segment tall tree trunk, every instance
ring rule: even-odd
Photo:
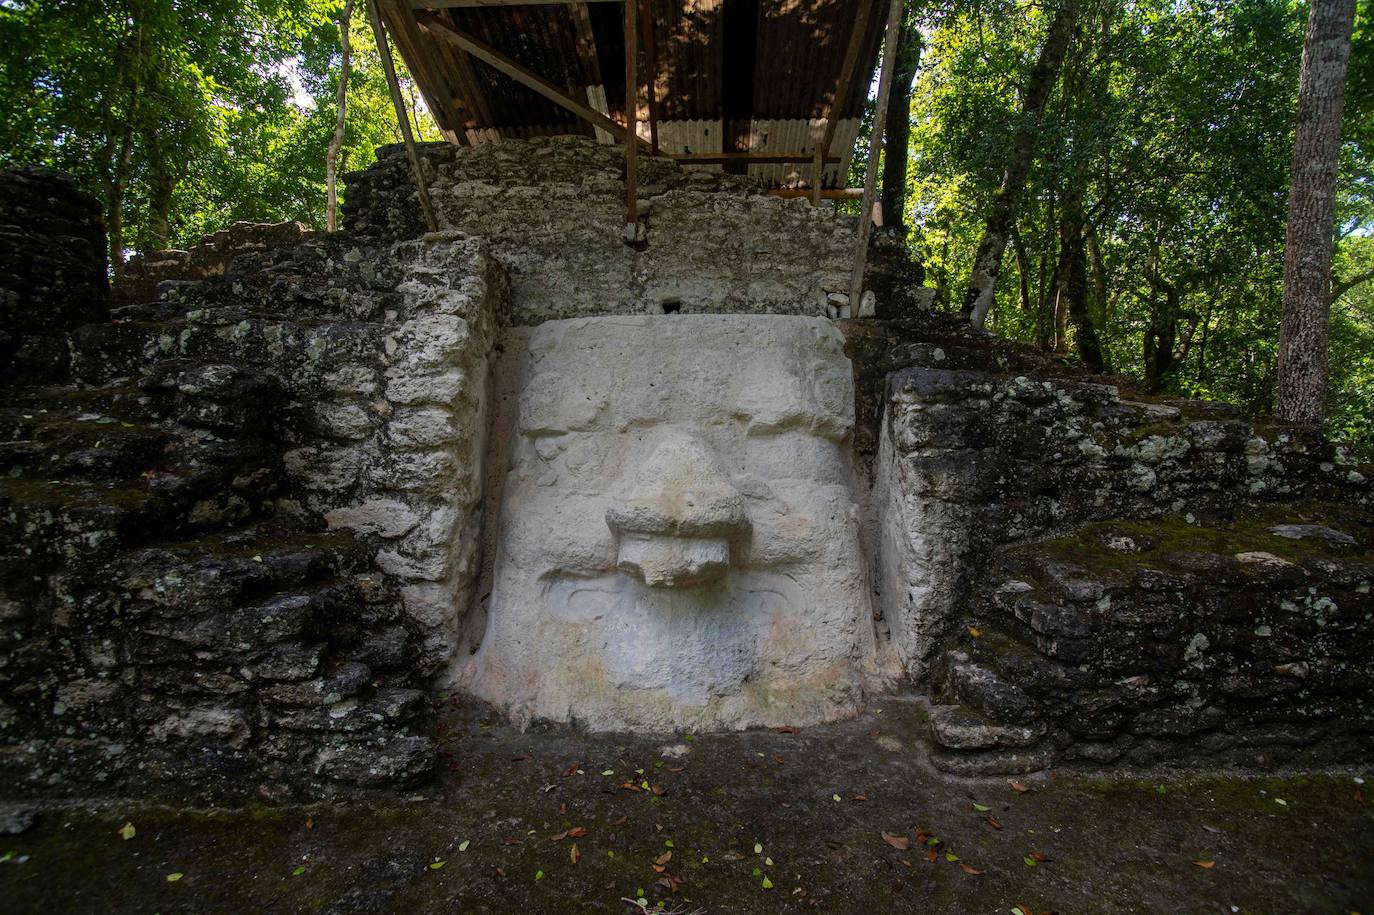
[[[1029,280],[1030,267],[1028,259],[1020,233],[1013,224],[1010,234],[1010,242],[1012,246],[1018,271],[1019,283],[1019,306],[1024,314],[1030,314],[1033,306],[1030,295]]]
[[[1058,310],[1057,321],[1056,351],[1067,351],[1065,328],[1071,323],[1074,329],[1075,344],[1084,363],[1092,372],[1101,373],[1105,368],[1100,341],[1090,307],[1086,244],[1086,220],[1079,191],[1076,187],[1062,202],[1059,228],[1060,258],[1056,276]]]
[[[922,46],[917,9],[920,0],[906,0],[903,20],[895,50],[893,78],[887,108],[882,181],[881,206],[885,225],[902,237],[906,235],[906,183],[911,120],[910,107],[913,81],[919,68]]]
[[[123,277],[124,267],[123,203],[129,180],[129,170],[134,142],[134,123],[132,113],[120,141],[112,179],[107,198],[107,225],[110,254],[110,261],[115,278]],[[137,109],[137,85],[134,89],[134,103],[131,107],[131,112]]]
[[[1054,312],[1053,233],[1052,229],[1056,224],[1057,200],[1053,190],[1047,200],[1045,226],[1052,228],[1042,233],[1042,242],[1038,264],[1035,340],[1037,347],[1044,351],[1052,351],[1054,343]]]
[[[1355,0],[1312,0],[1302,62],[1290,189],[1284,271],[1283,312],[1278,363],[1278,416],[1288,421],[1319,425],[1324,417],[1327,376],[1329,302],[1335,193],[1347,70],[1351,46]]]
[[[1056,81],[1075,27],[1080,0],[1062,0],[1048,31],[1023,96],[1020,118],[1012,142],[1001,185],[993,196],[983,236],[977,251],[961,312],[976,327],[982,327],[992,303],[1011,224],[1033,160],[1038,132],[1038,117]]]
[[[337,114],[335,130],[328,146],[326,161],[327,199],[326,223],[328,231],[335,231],[338,227],[337,164],[344,137],[347,99],[347,86],[350,73],[350,46],[349,33],[354,0],[347,0],[340,22],[341,54],[341,68],[336,102]]]
[[[161,137],[158,128],[154,127],[144,133],[143,139],[151,183],[150,208],[143,246],[145,250],[165,250],[169,247],[170,223],[170,213],[175,189],[180,179],[179,169],[170,168],[161,143]]]
[[[1162,389],[1165,377],[1172,368],[1175,360],[1174,350],[1177,336],[1177,325],[1182,296],[1179,282],[1169,283],[1157,278],[1150,278],[1156,294],[1151,303],[1150,325],[1145,330],[1143,349],[1146,393],[1158,393]]]

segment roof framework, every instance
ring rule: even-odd
[[[774,193],[809,196],[814,205],[823,196],[851,197],[853,190],[843,187],[866,92],[879,46],[885,47],[865,176],[849,301],[859,317],[865,310],[863,283],[879,156],[903,0],[888,0],[885,23],[874,18],[875,0],[366,0],[428,227],[437,227],[391,61],[386,32],[390,32],[445,136],[454,144],[495,142],[505,138],[581,132],[625,146],[627,194],[624,241],[638,248],[646,241],[637,206],[637,159],[642,147],[691,167],[755,173],[774,183]],[[616,82],[619,61],[624,61],[623,78]]]
[[[608,144],[624,142],[631,121],[639,150],[675,158],[685,166],[754,174],[776,189],[810,188],[812,198],[846,195],[846,176],[882,37],[887,4],[866,0],[630,0],[633,16],[623,0],[373,0],[445,138],[457,145],[578,132]]]

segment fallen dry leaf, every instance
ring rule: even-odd
[[[569,833],[567,830],[565,830],[550,837],[550,840],[554,842],[560,841],[568,837]],[[509,842],[506,844],[510,844]]]
[[[905,858],[900,858],[899,862],[909,869],[915,867],[910,860]]]
[[[653,783],[651,787],[652,793],[656,796],[661,796],[666,794],[666,788],[662,785],[658,783]]]
[[[671,773],[680,773],[685,771],[685,767],[679,767],[667,767],[667,771]]]
[[[775,732],[782,734],[795,734],[799,733],[799,729],[797,727],[789,726],[775,728]]]
[[[512,837],[507,837],[502,839],[502,845],[522,845],[524,841],[520,838]]]
[[[564,816],[567,815],[567,806],[566,802],[560,804],[559,809],[559,814]]]
[[[1051,857],[1044,853],[1039,851],[1031,851],[1028,856],[1039,863],[1045,863],[1051,861]]]
[[[928,846],[927,857],[928,862],[933,863],[938,859],[938,844]]]
[[[1018,793],[1025,793],[1032,790],[1031,786],[1023,782],[1015,780],[1010,780],[1009,785]]]
[[[852,796],[852,800],[861,802],[869,800],[867,796],[863,794],[857,794]]]
[[[666,865],[671,859],[673,855],[672,849],[655,858],[654,864],[659,865]]]
[[[566,834],[569,838],[580,838],[587,835],[587,829],[581,826],[577,826],[569,829]]]
[[[611,823],[612,826],[618,826],[626,824],[628,821],[628,814],[619,818]]]
[[[895,835],[884,831],[881,833],[883,841],[892,847],[899,850],[907,850],[910,846],[910,839],[903,835]]]
[[[575,865],[579,863],[582,857],[581,853],[576,843],[573,843],[570,849],[570,857],[571,863]]]
[[[1192,862],[1194,865],[1204,869],[1212,869],[1215,865],[1215,861],[1211,860],[1193,860]]]
[[[932,838],[933,834],[926,830],[922,827],[918,827],[916,831],[916,838],[917,842],[922,844],[926,843],[928,839]]]
[[[566,769],[561,773],[563,777],[569,777],[575,775],[581,767],[580,762],[574,762]]]
[[[966,863],[961,863],[960,867],[963,872],[967,874],[976,876],[984,874],[984,871],[976,868]]]
[[[526,761],[533,758],[533,754],[528,753],[520,755],[511,758],[510,762],[519,762]]]
[[[984,817],[984,819],[991,828],[1001,831],[1003,828],[1002,824],[993,816],[989,814]]]

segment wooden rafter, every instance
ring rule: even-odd
[[[459,144],[463,143],[463,135],[457,128],[455,109],[450,99],[438,99],[431,93],[435,87],[447,86],[447,81],[440,72],[429,55],[419,53],[419,39],[418,30],[403,0],[379,0],[379,13],[383,24],[387,29],[401,56],[413,70],[414,82],[445,138],[452,143]]]
[[[860,0],[859,8],[838,78],[834,96],[823,105],[822,116],[824,125],[823,130],[815,145],[812,174],[812,202],[818,205],[823,181],[823,157],[827,156],[834,139],[838,120],[836,114],[851,94],[860,64],[863,43],[872,14],[873,0]]]
[[[408,111],[402,99],[388,39],[375,0],[367,0],[367,11],[376,42],[380,59],[393,103],[427,226],[430,231],[437,231],[438,223],[423,175],[411,127]]]
[[[517,61],[473,36],[459,29],[443,16],[428,10],[419,10],[414,15],[421,28],[433,35],[452,44],[493,67],[551,101],[608,132],[618,140],[624,140],[628,134],[625,127],[580,101],[547,79],[531,71]],[[645,141],[638,140],[647,149],[649,144]]]
[[[903,0],[890,0],[890,9],[883,43],[882,58],[873,127],[871,136],[859,222],[859,236],[850,283],[850,298],[851,316],[858,317],[860,311],[868,243],[872,225],[872,210],[876,184],[877,165],[884,135],[888,100],[890,93],[897,40],[900,29],[903,10]]]

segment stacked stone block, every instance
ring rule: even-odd
[[[1224,405],[1124,399],[1113,386],[1071,377],[1026,377],[1017,356],[959,335],[939,339],[896,346],[878,461],[885,622],[904,661],[952,704],[934,709],[936,765],[968,774],[1031,770],[1059,761],[1133,764],[1216,762],[1255,765],[1357,758],[1370,747],[1368,683],[1374,667],[1366,624],[1374,610],[1374,501],[1368,465],[1353,464],[1314,431],[1279,425],[1255,425]]]

